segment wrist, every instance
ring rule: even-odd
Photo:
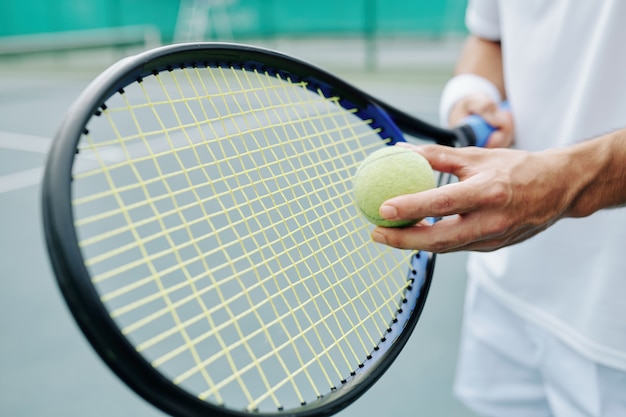
[[[477,94],[481,94],[485,95],[496,103],[502,102],[502,97],[497,87],[492,82],[485,78],[474,74],[467,73],[458,75],[450,79],[444,87],[441,97],[439,109],[440,122],[441,126],[448,127],[450,112],[457,102],[470,95]]]
[[[567,156],[567,163],[572,173],[568,175],[568,180],[572,182],[571,197],[571,202],[565,213],[566,217],[584,217],[590,215],[599,210],[624,204],[626,181],[626,175],[623,170],[626,163],[626,151],[623,144],[626,139],[626,132],[615,132],[605,136],[581,143],[565,149],[564,151]]]

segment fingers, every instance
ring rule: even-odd
[[[437,145],[422,145],[418,146],[403,144],[403,146],[423,155],[435,170],[455,175],[461,181],[418,193],[399,196],[388,200],[381,205],[380,214],[385,219],[392,220],[411,219],[429,217],[442,217],[454,214],[466,213],[474,210],[482,197],[487,194],[480,187],[479,183],[472,181],[471,177],[476,173],[475,169],[481,167],[479,162],[487,151],[479,148],[454,148]]]
[[[513,144],[514,138],[514,127],[512,115],[509,110],[502,110],[497,103],[491,100],[488,96],[481,94],[474,94],[459,100],[451,110],[449,118],[450,126],[456,126],[463,123],[463,120],[470,115],[475,114],[483,118],[487,123],[496,128],[495,132],[491,134],[485,147],[493,148],[498,147],[509,147]]]
[[[475,249],[479,246],[470,234],[459,236],[457,230],[460,217],[456,216],[444,219],[432,225],[421,223],[413,227],[401,228],[390,228],[378,227],[374,229],[371,236],[373,241],[400,249],[414,249],[425,250],[436,253],[442,253],[462,250],[466,250],[469,243]]]
[[[390,228],[378,227],[373,230],[371,237],[374,242],[401,249],[423,250],[435,253],[444,253],[460,251],[473,251],[488,252],[523,241],[539,233],[547,228],[550,224],[545,224],[538,227],[529,225],[518,228],[511,233],[505,222],[499,225],[485,220],[482,216],[475,214],[468,216],[455,216],[446,218],[432,225],[423,222],[413,227],[401,228]]]
[[[490,148],[504,148],[508,147],[512,145],[512,140],[509,140],[513,137],[505,132],[500,130],[495,130],[489,137],[485,147]]]
[[[495,127],[499,120],[497,114],[499,111],[498,104],[492,100],[489,96],[482,94],[472,94],[458,101],[451,109],[449,117],[449,126],[455,126],[461,124],[464,118],[472,114],[476,114],[481,116],[490,124]]]
[[[436,145],[413,145],[406,143],[402,143],[395,146],[404,147],[420,154],[426,158],[433,169],[440,172],[450,173],[462,179],[464,171],[470,166],[474,165],[477,158],[480,158],[480,153],[485,151],[474,147],[458,148],[454,148],[446,146]]]
[[[474,203],[478,194],[467,182],[463,184],[457,183],[448,185],[414,194],[409,194],[395,197],[383,203],[380,209],[380,213],[383,218],[389,220],[414,219],[428,217],[441,217],[448,216],[453,214],[466,213],[474,210],[476,205]]]
[[[514,144],[514,127],[512,113],[508,110],[498,110],[497,115],[493,118],[497,120],[491,125],[497,128],[490,136],[485,147],[490,148],[507,148]]]

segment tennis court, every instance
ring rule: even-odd
[[[108,370],[88,344],[71,317],[57,288],[47,257],[42,232],[39,197],[39,186],[48,147],[66,109],[93,77],[120,56],[120,51],[101,50],[97,52],[68,53],[0,61],[0,226],[2,277],[0,287],[0,416],[95,416],[128,415],[143,417],[164,415],[134,394]],[[441,256],[426,308],[412,338],[396,362],[380,381],[357,402],[339,414],[344,417],[370,415],[395,415],[409,411],[413,415],[436,416],[472,416],[452,397],[451,388],[456,357],[465,283],[464,254]],[[297,55],[332,71],[399,107],[435,122],[440,87],[450,73],[459,44],[454,42],[426,42],[390,41],[379,46],[374,69],[366,70],[366,49],[360,41],[273,41],[263,45]]]

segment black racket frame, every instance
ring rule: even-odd
[[[50,260],[63,296],[80,328],[105,363],[131,388],[142,397],[163,411],[177,417],[220,416],[250,416],[249,412],[228,409],[202,401],[174,384],[155,369],[140,355],[122,334],[103,305],[86,269],[78,243],[72,210],[72,168],[78,143],[90,119],[100,111],[106,100],[121,89],[150,75],[183,67],[233,66],[272,72],[295,81],[306,81],[312,89],[321,89],[327,94],[335,94],[360,109],[375,107],[383,115],[374,123],[393,131],[380,133],[393,138],[392,144],[403,140],[400,131],[412,136],[448,146],[472,146],[476,141],[472,130],[466,126],[451,130],[442,129],[418,119],[371,96],[320,68],[276,51],[246,45],[227,43],[191,43],[160,47],[120,61],[101,74],[89,85],[68,110],[58,130],[48,157],[42,185],[43,222]],[[381,340],[382,349],[376,349],[343,384],[324,397],[301,407],[263,415],[290,416],[319,416],[332,415],[353,402],[378,380],[404,347],[418,320],[424,305],[433,273],[435,254],[421,251],[412,257],[413,269],[408,273],[412,284],[407,291],[404,306]]]

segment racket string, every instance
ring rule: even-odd
[[[225,310],[230,317],[230,324],[235,328],[240,341],[249,356],[252,359],[247,367],[236,366],[233,359],[228,353],[233,346],[232,343],[229,349],[225,349],[227,357],[232,369],[232,373],[231,377],[221,381],[221,384],[215,385],[209,384],[209,393],[219,392],[222,386],[230,384],[229,380],[236,380],[244,392],[249,404],[249,408],[256,409],[256,404],[241,376],[250,370],[250,368],[256,368],[259,372],[260,380],[265,388],[265,392],[271,392],[271,387],[265,373],[260,366],[260,362],[253,348],[247,343],[247,339],[245,333],[241,328],[236,314],[231,310],[220,289],[218,284],[216,288]],[[248,298],[249,305],[253,306],[254,304],[250,299],[247,287],[241,280],[236,268],[233,266],[232,259],[229,259],[229,264],[233,274],[238,282],[243,294]],[[182,124],[176,108],[172,102],[167,90],[160,79],[157,77],[165,95],[170,103],[178,124]],[[196,365],[193,373],[199,372],[203,374],[206,372],[206,366],[203,366],[203,360],[193,355]],[[191,283],[194,288],[192,292],[198,302],[202,307],[204,314],[210,317],[207,313],[207,307],[202,299],[198,296],[198,292],[195,287],[195,283]],[[185,171],[185,165],[179,158],[178,152],[173,152],[183,172]],[[189,229],[190,228],[183,217],[181,220],[187,229],[189,239],[193,239],[193,235]],[[278,400],[274,395],[270,395],[276,407],[282,406]],[[266,332],[266,336],[273,350],[276,349],[271,339],[270,335]],[[187,177],[189,189],[193,191],[195,187],[193,182]],[[288,371],[278,354],[276,357],[286,373]],[[179,383],[185,379],[180,375],[174,379],[175,383]],[[254,309],[251,309],[257,320],[262,323],[262,321]],[[178,87],[180,93],[180,87],[173,72],[171,72],[172,77]],[[187,341],[188,349],[195,349],[195,344],[191,344]],[[195,246],[199,256],[202,256],[202,252],[199,247]],[[208,215],[202,206],[204,218]],[[189,138],[184,128],[182,130],[188,140]],[[203,398],[205,394],[201,393],[199,398]],[[237,236],[237,240],[241,241],[241,236]],[[218,245],[224,245],[220,242],[218,236]],[[199,200],[197,193],[195,201]],[[205,266],[208,270],[208,266],[205,262]],[[145,97],[149,100],[147,93]],[[178,259],[179,263],[183,260]],[[190,277],[186,277],[188,281]]]
[[[321,396],[342,381],[370,354],[394,316],[407,284],[404,279],[389,279],[390,275],[402,276],[406,266],[402,257],[370,244],[366,226],[351,203],[351,174],[362,157],[380,144],[375,132],[361,130],[351,111],[336,112],[338,98],[311,93],[304,85],[256,71],[229,69],[172,71],[167,84],[160,76],[153,77],[162,90],[154,93],[147,77],[139,87],[147,92],[144,102],[131,103],[128,95],[126,107],[109,105],[103,113],[111,125],[99,135],[95,126],[81,144],[86,159],[97,159],[97,166],[76,173],[77,183],[106,183],[102,188],[75,194],[76,227],[85,232],[81,242],[102,297],[123,331],[136,341],[136,347],[157,368],[174,373],[175,382],[186,386],[200,397],[219,403],[241,401],[249,409],[259,409],[269,399],[275,408],[283,408],[290,391],[301,404]],[[139,121],[148,108],[159,127],[143,127]],[[242,90],[237,99],[229,102],[228,88]],[[142,255],[132,262],[120,261],[136,250]],[[173,325],[155,332],[154,327],[171,320]],[[232,111],[238,120],[228,122],[227,112]],[[201,375],[206,388],[197,385],[196,375]],[[144,174],[146,163],[152,164],[151,175]],[[233,383],[244,399],[237,401]],[[250,112],[260,103],[273,104]],[[130,116],[132,127],[122,126]],[[254,373],[256,383],[245,382]],[[141,195],[128,203],[128,195]],[[215,369],[223,363],[229,371]],[[206,350],[209,342],[219,347]]]

